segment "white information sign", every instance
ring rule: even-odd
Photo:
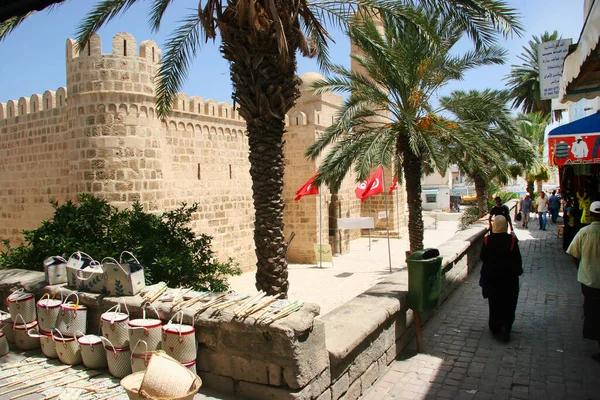
[[[374,229],[374,219],[371,217],[358,217],[356,218],[340,218],[337,220],[338,224],[338,229]]]
[[[558,98],[559,94],[559,85],[562,74],[564,60],[567,55],[572,39],[565,39],[552,41],[542,43],[538,45],[538,59],[539,69],[540,91],[542,100]]]

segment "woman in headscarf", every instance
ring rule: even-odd
[[[501,339],[508,341],[510,332],[514,321],[519,291],[519,276],[523,273],[521,256],[518,244],[518,240],[515,235],[507,233],[507,222],[504,216],[497,215],[492,224],[492,235],[485,236],[481,254],[482,265],[480,284],[483,290],[483,297],[489,300],[489,327],[494,335],[499,335]]]

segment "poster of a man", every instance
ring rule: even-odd
[[[582,140],[582,137],[578,135],[579,136],[575,136],[575,143],[574,141],[571,147],[571,151],[574,157],[577,158],[586,158],[588,154],[588,148],[586,142]]]

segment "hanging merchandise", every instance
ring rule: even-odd
[[[162,349],[170,356],[182,363],[186,363],[196,359],[197,353],[195,331],[193,326],[183,324],[183,311],[179,311],[171,318],[167,324],[162,327],[163,332],[162,339]],[[173,323],[174,318],[179,314],[179,323]]]
[[[135,345],[132,349],[131,356],[131,367],[133,373],[143,371],[147,368],[152,352],[148,350],[148,345],[146,341],[142,340],[138,340]],[[142,348],[140,344],[144,346]]]
[[[21,315],[24,320],[28,323],[36,320],[36,315],[35,296],[31,293],[27,293],[22,289],[18,289],[8,296],[7,300],[9,311],[13,320],[16,321],[16,316]]]
[[[79,290],[92,293],[106,293],[106,290],[104,280],[104,271],[101,264],[94,260],[90,264],[83,268],[76,271],[76,285]]]
[[[79,251],[72,254],[69,259],[66,266],[68,286],[74,288],[78,288],[77,275],[77,271],[84,268],[94,261],[92,257],[85,253]]]
[[[101,337],[96,335],[86,335],[78,337],[79,350],[80,348],[83,363],[87,369],[103,369],[107,367],[107,362],[106,355]]]
[[[132,296],[138,294],[145,286],[144,268],[135,257],[132,253],[126,251],[121,253],[119,261],[111,257],[107,257],[102,260],[102,264],[104,271],[104,280],[106,291],[109,296]],[[134,263],[123,263],[123,254],[131,256],[135,261]],[[105,263],[106,259],[111,262]]]
[[[32,329],[28,331],[28,336],[31,338],[35,338],[39,339],[42,352],[47,358],[53,359],[57,358],[57,354],[55,345],[54,341],[50,332],[46,332],[41,330]]]
[[[35,349],[40,347],[40,342],[39,338],[32,337],[28,336],[28,331],[31,329],[36,329],[38,325],[38,321],[34,321],[27,323],[19,313],[14,320],[14,329],[15,341],[16,347],[22,350],[28,350]],[[22,321],[22,324],[18,323]]]
[[[146,318],[146,308],[142,309],[143,314],[141,319],[130,320],[128,324],[129,326],[129,343],[136,343],[141,340],[146,342],[149,351],[159,350],[161,346],[161,333],[162,321],[155,307],[148,303],[148,304],[154,311],[158,319]]]
[[[52,332],[52,337],[55,343],[56,350],[59,360],[63,363],[69,365],[74,365],[82,363],[82,356],[77,339],[75,337],[65,336],[60,330],[55,328]]]
[[[67,283],[67,273],[66,269],[67,265],[67,261],[63,257],[59,256],[52,256],[44,259],[43,263],[46,280],[49,285],[56,285],[60,284]]]
[[[131,352],[129,347],[125,348],[115,348],[109,339],[102,337],[100,338],[104,342],[108,342],[108,345],[105,343],[104,344],[109,372],[112,375],[118,378],[122,378],[132,373],[130,357]]]
[[[9,351],[9,347],[6,335],[3,330],[4,326],[3,326],[1,327],[0,328],[0,357],[5,356]]]
[[[123,304],[125,312],[121,312],[121,303],[109,309],[101,315],[100,325],[103,336],[108,339],[118,348],[123,348],[128,347],[130,342],[129,337],[129,328],[128,330],[129,314],[126,306],[123,300]]]
[[[55,299],[56,294],[55,292],[51,299],[48,293],[44,294],[41,298],[37,303],[37,314],[39,326],[39,329],[46,332],[50,332],[52,328],[56,325],[57,319],[60,312],[60,305],[63,303],[62,292],[61,290],[61,300]]]
[[[56,326],[64,336],[75,337],[77,332],[85,334],[87,331],[87,307],[79,304],[79,300],[78,296],[74,291],[65,298],[65,302],[60,307],[60,311],[57,320]],[[74,295],[76,298],[76,303],[69,302],[69,297]]]
[[[10,314],[4,311],[0,310],[0,328],[4,333],[8,342],[8,343],[15,344],[14,335],[14,331],[13,322],[12,318]]]

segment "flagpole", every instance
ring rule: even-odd
[[[319,187],[319,265],[321,269],[322,267],[322,251],[323,253],[322,244],[322,210],[321,191],[321,187]]]
[[[368,200],[368,213],[371,218],[374,218],[372,217],[371,206],[371,202],[372,201]],[[369,251],[371,251],[371,232],[372,228],[369,228]]]
[[[390,239],[389,222],[387,194],[384,189],[384,196],[386,215],[386,223],[387,235],[388,249],[389,269],[391,273],[392,271],[391,258]],[[383,186],[385,181],[384,176],[384,171],[382,168],[382,184]]]
[[[400,220],[399,215],[400,215],[399,211],[400,205],[398,191],[399,193],[399,189],[397,186],[396,191],[396,203],[397,219],[397,223],[398,237],[400,240]]]

